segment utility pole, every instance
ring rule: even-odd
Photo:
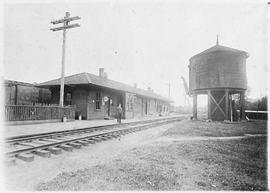
[[[79,16],[71,17],[69,12],[66,12],[65,17],[62,19],[57,20],[53,21],[50,22],[55,25],[56,24],[63,23],[63,26],[61,27],[57,27],[49,29],[53,31],[58,31],[63,30],[63,36],[62,53],[62,59],[61,76],[60,94],[60,106],[64,107],[64,83],[65,65],[65,53],[66,35],[66,30],[71,28],[80,27],[80,25],[76,23],[77,24],[70,24],[69,26],[69,22],[72,21],[80,19],[80,17]]]

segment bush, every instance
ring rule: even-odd
[[[267,96],[266,96],[264,97],[263,97],[260,99],[254,102],[252,102],[246,101],[246,109],[249,110],[265,111],[267,111],[268,107],[267,106]]]

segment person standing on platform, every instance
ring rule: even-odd
[[[120,103],[117,108],[117,121],[120,125],[121,121],[122,113],[122,108]]]

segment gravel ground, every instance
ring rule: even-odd
[[[198,121],[191,121],[185,120],[177,123],[151,129],[126,136],[118,140],[109,141],[69,153],[65,153],[46,160],[43,157],[40,162],[8,168],[8,185],[9,189],[26,190],[267,190],[267,162],[266,155],[267,137],[263,136],[239,138],[225,138],[221,140],[219,137],[243,136],[246,134],[266,134],[266,122],[254,122],[230,124],[215,122],[209,123]],[[20,183],[14,183],[21,177]],[[187,136],[187,140],[180,140]]]

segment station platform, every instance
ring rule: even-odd
[[[116,119],[112,119],[114,120],[78,120],[67,122],[42,123],[37,124],[21,125],[5,125],[5,131],[4,133],[6,138],[18,136],[29,135],[43,133],[59,131],[78,129],[90,127],[102,126],[111,125],[116,125],[118,124]],[[124,119],[123,118],[122,123],[128,123],[146,120],[155,120],[162,119],[166,117],[178,117],[182,116],[183,117],[188,115],[182,115],[176,114],[178,115],[173,115],[158,117],[146,117],[138,119]]]

